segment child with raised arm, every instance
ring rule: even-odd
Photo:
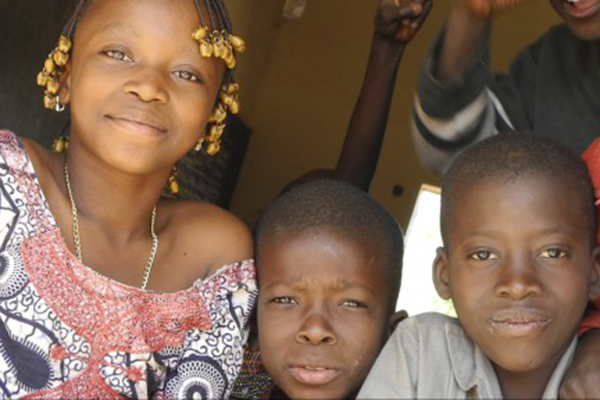
[[[302,399],[347,399],[355,396],[389,333],[399,291],[403,249],[402,232],[392,216],[361,190],[342,182],[333,180],[320,180],[302,185],[280,196],[261,215],[256,228],[256,257],[259,281],[258,322],[259,345],[264,366],[276,385],[267,397]]]
[[[514,60],[508,75],[493,74],[489,68],[489,36],[495,18],[505,11],[522,4],[525,0],[453,0],[453,6],[446,24],[433,44],[430,53],[423,63],[415,104],[413,138],[421,162],[430,169],[443,174],[454,156],[471,144],[499,132],[510,130],[529,130],[562,143],[578,154],[582,153],[600,133],[600,2],[596,0],[548,0],[564,23],[553,27],[534,44],[525,48]]]
[[[68,107],[72,122],[69,140],[59,139],[53,153],[8,131],[0,131],[0,222],[0,348],[0,397],[13,398],[26,396],[44,398],[227,398],[240,368],[249,318],[257,293],[250,232],[238,219],[213,205],[164,199],[160,196],[170,179],[175,163],[194,147],[216,153],[227,113],[238,111],[237,86],[231,79],[237,52],[243,50],[243,40],[233,35],[222,0],[78,0],[72,16],[38,76],[46,108],[61,111]]]
[[[600,291],[600,250],[595,241],[597,222],[594,207],[592,185],[583,162],[566,148],[539,136],[519,132],[499,135],[474,145],[458,156],[443,179],[442,190],[441,225],[444,247],[440,248],[434,264],[434,283],[441,297],[453,300],[458,319],[432,313],[415,316],[400,324],[382,351],[360,393],[360,398],[556,398],[561,382],[574,354],[577,340],[575,334],[589,299],[596,297]]]

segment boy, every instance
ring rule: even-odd
[[[444,247],[439,249],[434,265],[434,283],[441,297],[453,300],[459,320],[436,314],[426,314],[404,321],[393,334],[373,368],[360,394],[359,398],[557,398],[559,385],[570,362],[576,345],[575,332],[586,307],[588,299],[598,294],[600,262],[599,249],[595,243],[596,221],[591,183],[583,163],[566,149],[541,137],[520,132],[499,135],[473,146],[458,157],[444,178],[442,188],[441,224]]]
[[[316,398],[341,399],[355,396],[389,333],[389,322],[394,310],[399,290],[403,247],[402,235],[399,226],[390,215],[364,192],[348,184],[332,180],[321,180],[304,184],[282,195],[270,205],[260,218],[256,230],[256,259],[259,271],[258,329],[260,350],[265,368],[278,387],[270,393],[272,398],[283,394],[291,398]]]
[[[536,43],[522,51],[514,61],[508,75],[495,75],[489,70],[488,53],[489,32],[496,16],[524,2],[523,0],[455,0],[448,21],[424,63],[418,85],[414,117],[414,142],[422,164],[439,173],[443,173],[454,156],[467,146],[498,132],[527,129],[558,141],[580,155],[600,133],[600,77],[600,0],[549,0],[551,5],[565,24],[552,28]]]

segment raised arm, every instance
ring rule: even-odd
[[[308,181],[327,178],[343,180],[367,192],[375,172],[384,136],[398,69],[405,47],[413,38],[421,26],[432,6],[432,0],[379,0],[368,64],[360,93],[351,116],[340,155],[337,162],[335,169],[317,169],[306,173],[286,186],[284,191]]]
[[[431,9],[431,0],[416,0],[408,1],[380,0],[377,13],[368,64],[360,93],[350,120],[342,149],[334,173],[335,178],[346,181],[366,191],[368,190],[375,172],[386,128],[399,65],[406,46],[416,34]]]
[[[471,143],[492,135],[500,130],[508,130],[513,128],[510,120],[499,108],[500,103],[495,100],[486,87],[492,74],[488,69],[488,51],[487,44],[492,23],[495,16],[505,10],[519,5],[525,0],[455,0],[447,22],[439,37],[435,41],[431,51],[424,63],[418,85],[413,128],[413,138],[418,155],[424,165],[434,171],[442,174],[456,154]]]

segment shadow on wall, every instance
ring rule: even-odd
[[[54,138],[60,134],[67,120],[66,113],[60,114],[43,108],[43,88],[36,85],[36,75],[42,69],[44,61],[48,54],[56,45],[67,16],[71,2],[63,0],[24,1],[0,0],[0,129],[9,129],[21,136],[33,138],[48,147]]]

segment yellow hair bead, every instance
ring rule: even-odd
[[[197,41],[201,41],[203,39],[207,36],[207,32],[206,28],[202,27],[200,27],[195,31],[193,32],[192,37],[194,39]]]
[[[60,87],[59,83],[55,80],[51,78],[50,78],[47,83],[47,84],[46,88],[48,93],[55,96],[58,92]]]
[[[239,113],[240,108],[239,101],[236,99],[235,99],[228,105],[229,107],[230,112],[235,115]]]
[[[227,112],[225,108],[222,104],[219,104],[213,112],[210,118],[210,122],[222,123],[226,118],[227,116]]]
[[[237,36],[233,35],[229,35],[229,40],[237,52],[241,53],[245,52],[246,48],[245,41],[241,38]]]
[[[220,144],[218,143],[209,143],[209,144],[206,149],[206,153],[211,156],[213,156],[217,154],[220,150]]]
[[[213,48],[212,44],[205,40],[202,40],[200,44],[199,49],[200,53],[203,58],[208,58],[212,57],[213,53]]]
[[[46,93],[44,97],[44,107],[47,109],[53,109],[55,108],[57,103],[56,98],[55,96],[52,96],[48,93]]]
[[[71,50],[72,44],[70,39],[64,36],[61,36],[59,40],[59,44],[57,49],[61,52],[66,54]]]
[[[234,69],[236,65],[236,60],[232,53],[231,55],[230,53],[229,57],[225,58],[224,60],[228,69]]]
[[[69,59],[68,53],[64,53],[60,51],[55,51],[53,55],[53,59],[57,66],[62,67],[66,65]]]
[[[233,94],[239,90],[239,84],[235,83],[230,83],[225,90],[228,94]]]
[[[48,81],[49,76],[43,71],[41,72],[39,72],[37,76],[37,84],[40,86],[45,87]]]
[[[44,63],[44,70],[48,73],[46,74],[51,74],[56,71],[56,66],[54,61],[53,58],[50,57],[46,59]]]

